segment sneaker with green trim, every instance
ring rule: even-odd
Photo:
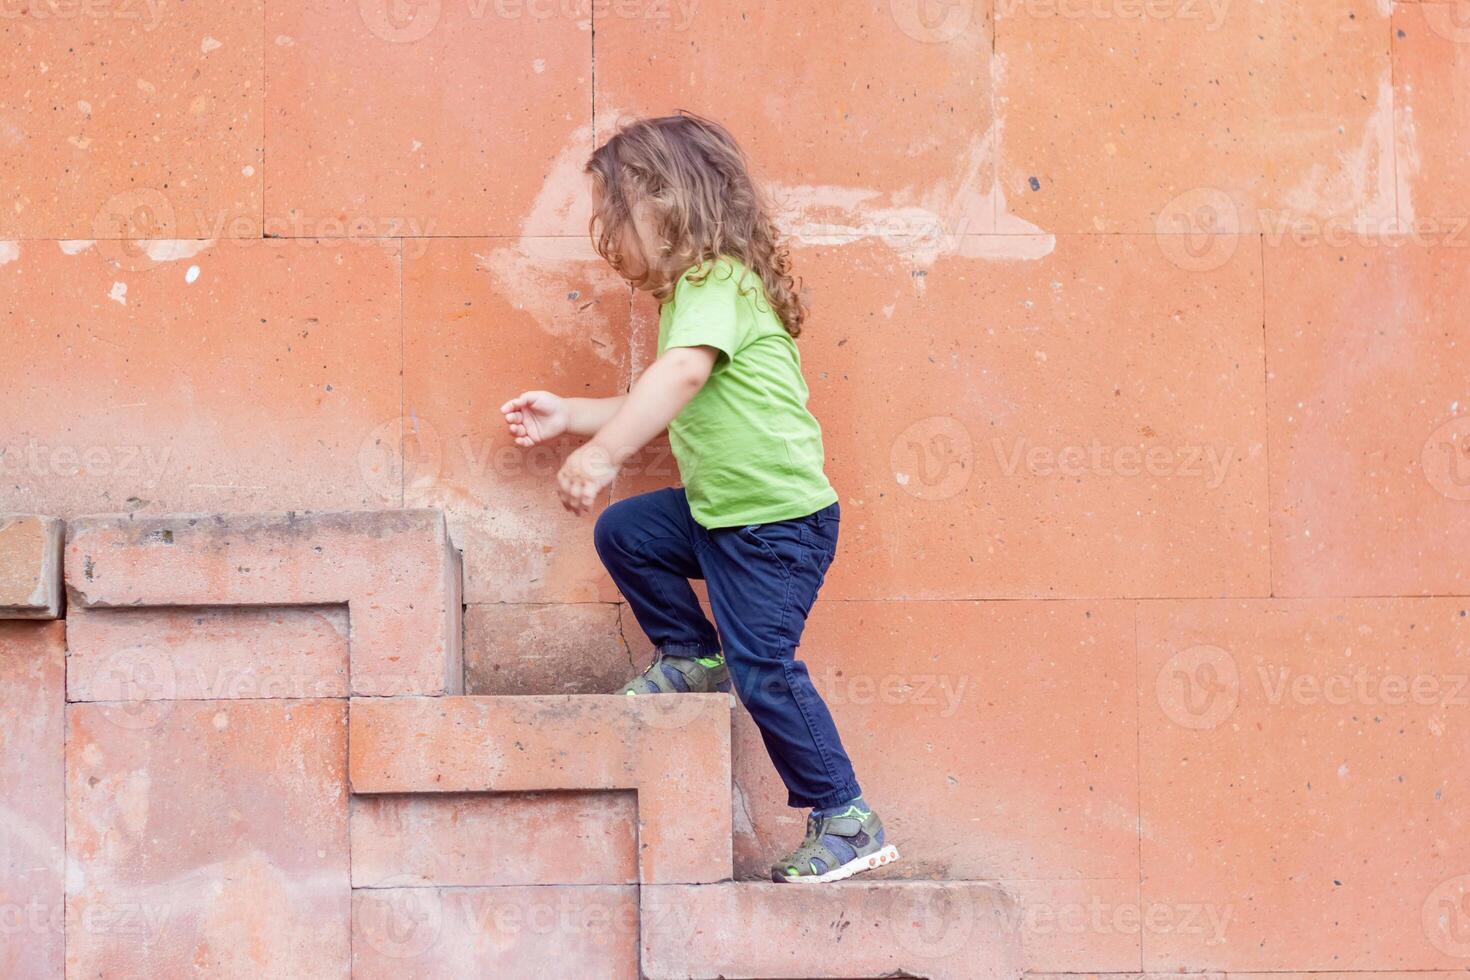
[[[772,881],[780,883],[825,883],[838,881],[896,862],[900,856],[896,846],[885,842],[883,825],[878,816],[859,799],[839,813],[815,811],[809,816],[806,839],[794,852],[772,866]]]
[[[651,665],[617,692],[626,695],[729,692],[731,688],[728,668],[722,654],[696,658],[671,655],[658,651]]]

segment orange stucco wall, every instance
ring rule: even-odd
[[[528,386],[592,395],[624,391],[651,353],[657,311],[599,264],[586,242],[581,163],[622,115],[690,108],[728,123],[780,204],[814,313],[800,346],[844,515],[840,552],[802,648],[905,855],[901,875],[1001,880],[1029,909],[1034,971],[1463,971],[1470,955],[1470,416],[1470,13],[1457,2],[1177,0],[864,0],[848,2],[425,0],[56,3],[16,0],[0,7],[0,512],[77,515],[443,507],[464,558],[469,693],[585,693],[607,690],[648,647],[594,557],[588,520],[563,513],[550,481],[565,446],[527,454],[509,445],[496,406]],[[802,830],[743,715],[734,742],[736,872],[757,872]],[[614,485],[614,499],[677,479],[667,451],[651,449]]]

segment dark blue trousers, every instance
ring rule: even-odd
[[[597,551],[648,638],[668,655],[709,656],[723,649],[735,690],[759,729],[770,758],[788,790],[789,804],[794,807],[834,807],[860,795],[860,789],[828,708],[812,684],[806,666],[795,656],[805,622],[836,551],[840,511],[837,503],[805,517],[767,524],[707,530],[693,520],[683,489],[667,488],[616,502],[601,514],[594,529]],[[716,627],[705,617],[689,580],[705,579]]]

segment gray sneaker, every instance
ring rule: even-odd
[[[728,669],[722,654],[697,658],[669,655],[658,650],[651,665],[617,692],[626,695],[729,692],[731,688]]]
[[[806,839],[794,852],[771,867],[772,881],[780,883],[824,883],[837,881],[898,861],[899,853],[894,844],[886,843],[882,822],[872,810],[860,802],[841,813],[821,816],[809,815]]]

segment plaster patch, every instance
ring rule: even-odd
[[[215,244],[215,240],[158,239],[146,242],[143,246],[144,253],[155,262],[167,262],[191,258]]]

